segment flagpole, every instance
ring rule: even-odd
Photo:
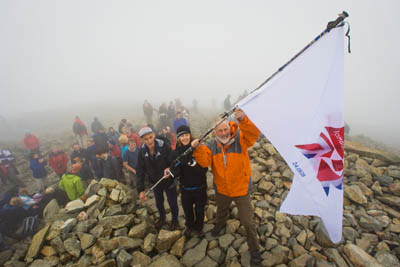
[[[284,69],[291,63],[299,56],[303,53],[322,37],[324,35],[330,31],[332,29],[339,26],[344,20],[344,19],[348,17],[350,15],[345,11],[343,11],[338,17],[335,21],[328,22],[326,29],[320,34],[316,37],[300,51],[287,62],[282,66],[274,73],[256,88],[249,93],[250,94],[258,90],[262,87],[272,79],[279,73]]]
[[[344,10],[338,17],[335,21],[328,22],[326,29],[320,34],[316,37],[300,51],[293,57],[276,71],[268,78],[256,88],[248,94],[251,94],[258,90],[271,80],[291,63],[299,56],[316,42],[324,35],[334,28],[342,25],[341,23],[350,15]],[[220,117],[221,119],[212,127],[207,130],[207,132],[202,135],[199,139],[199,144],[219,125],[223,122],[230,116],[234,113],[237,108],[236,103],[233,108],[228,111],[224,112]],[[190,147],[186,150],[175,159],[172,164],[172,168],[179,166],[183,158],[190,154],[194,149],[193,147]],[[163,176],[159,181],[150,188],[146,195],[151,191],[163,180],[170,176],[174,177],[170,171],[167,175]]]

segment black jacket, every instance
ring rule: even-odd
[[[136,171],[137,179],[137,189],[139,193],[145,190],[145,176],[151,184],[155,184],[164,174],[164,170],[170,166],[170,159],[172,150],[170,146],[163,140],[156,138],[155,141],[154,155],[150,157],[150,154],[145,144],[142,145],[139,151],[138,162]],[[161,182],[159,186],[163,187],[167,187],[171,184],[173,179],[169,178]]]
[[[193,152],[192,152],[181,160],[180,164],[177,167],[171,168],[171,170],[175,177],[179,177],[180,183],[181,188],[185,189],[193,189],[193,190],[207,187],[207,182],[206,175],[208,168],[203,168],[194,160],[193,156]],[[175,159],[189,148],[190,144],[186,146],[178,146],[175,151],[172,152],[171,157],[171,161],[175,160]]]
[[[108,154],[107,158],[108,159],[104,160],[103,159],[98,161],[102,172],[102,177],[112,179],[117,179],[115,180],[121,181],[122,173],[121,165],[117,158],[116,157],[111,155],[112,154]]]
[[[70,156],[71,162],[72,164],[77,163],[73,160],[77,157],[78,157],[84,161],[84,162],[88,162],[87,157],[87,153],[86,149],[80,148],[80,150],[78,151],[73,151]]]

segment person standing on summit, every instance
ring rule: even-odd
[[[151,104],[146,100],[145,99],[143,106],[143,111],[146,119],[146,123],[149,124],[153,124],[152,122],[153,108]]]
[[[82,148],[84,148],[86,147],[87,139],[88,134],[86,125],[82,122],[78,116],[76,116],[73,125],[73,132],[79,144]]]
[[[247,242],[251,256],[251,266],[261,266],[261,257],[259,247],[259,242],[253,216],[253,209],[250,200],[251,171],[248,150],[258,139],[260,132],[241,109],[235,110],[235,118],[239,123],[239,125],[232,121],[225,120],[214,128],[215,138],[205,145],[199,146],[199,140],[197,139],[192,141],[192,147],[196,148],[193,154],[194,158],[199,165],[203,167],[207,167],[211,166],[213,175],[216,194],[217,213],[216,223],[215,227],[212,231],[212,236],[218,236],[225,227],[229,214],[229,208],[232,201],[234,201],[238,209],[240,222],[245,228],[247,235]]]

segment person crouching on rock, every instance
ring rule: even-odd
[[[139,131],[139,135],[142,141],[142,145],[139,151],[138,161],[136,170],[137,180],[136,187],[142,201],[146,201],[145,188],[145,176],[147,176],[148,180],[151,184],[155,184],[164,174],[164,172],[170,165],[171,147],[164,142],[163,140],[155,138],[155,134],[150,127],[144,127]],[[177,191],[172,178],[169,178],[164,180],[154,188],[154,193],[156,202],[156,206],[159,212],[160,218],[156,224],[156,228],[159,229],[164,225],[166,217],[166,212],[164,206],[164,192],[166,193],[168,202],[172,213],[172,221],[170,227],[171,230],[175,230],[179,227],[178,218]]]
[[[83,195],[85,190],[82,182],[80,177],[78,175],[80,171],[81,167],[81,165],[77,163],[72,165],[72,167],[70,171],[63,175],[58,185],[61,190],[65,191],[68,197],[71,201],[77,199]]]
[[[234,118],[238,120],[239,126],[234,122],[225,120],[214,128],[214,132],[216,137],[205,145],[198,146],[199,142],[197,139],[192,142],[192,146],[196,148],[193,154],[195,159],[201,166],[206,167],[211,166],[215,185],[217,210],[216,223],[215,227],[212,231],[212,236],[218,236],[225,226],[229,215],[229,208],[232,201],[234,201],[238,209],[240,222],[244,227],[247,235],[247,242],[251,256],[251,266],[261,266],[261,257],[259,249],[259,242],[253,216],[253,209],[250,200],[250,187],[251,183],[250,176],[251,173],[249,156],[247,151],[258,139],[260,132],[241,109],[236,109]]]
[[[207,200],[207,192],[206,194],[207,186],[206,175],[208,168],[201,167],[193,158],[193,153],[191,153],[180,161],[181,162],[176,168],[172,168],[171,171],[175,177],[180,176],[181,199],[186,221],[185,223],[186,227],[184,234],[186,238],[190,238],[192,230],[198,232],[200,237],[204,236],[203,230],[204,220],[204,210]],[[172,160],[174,160],[191,146],[192,139],[190,127],[183,125],[177,128],[177,138],[178,138],[176,150],[172,152]]]

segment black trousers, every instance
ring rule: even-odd
[[[204,220],[204,211],[207,199],[206,187],[196,190],[192,190],[188,191],[182,188],[181,189],[181,199],[186,221],[185,223],[186,227],[199,231],[203,230]]]

